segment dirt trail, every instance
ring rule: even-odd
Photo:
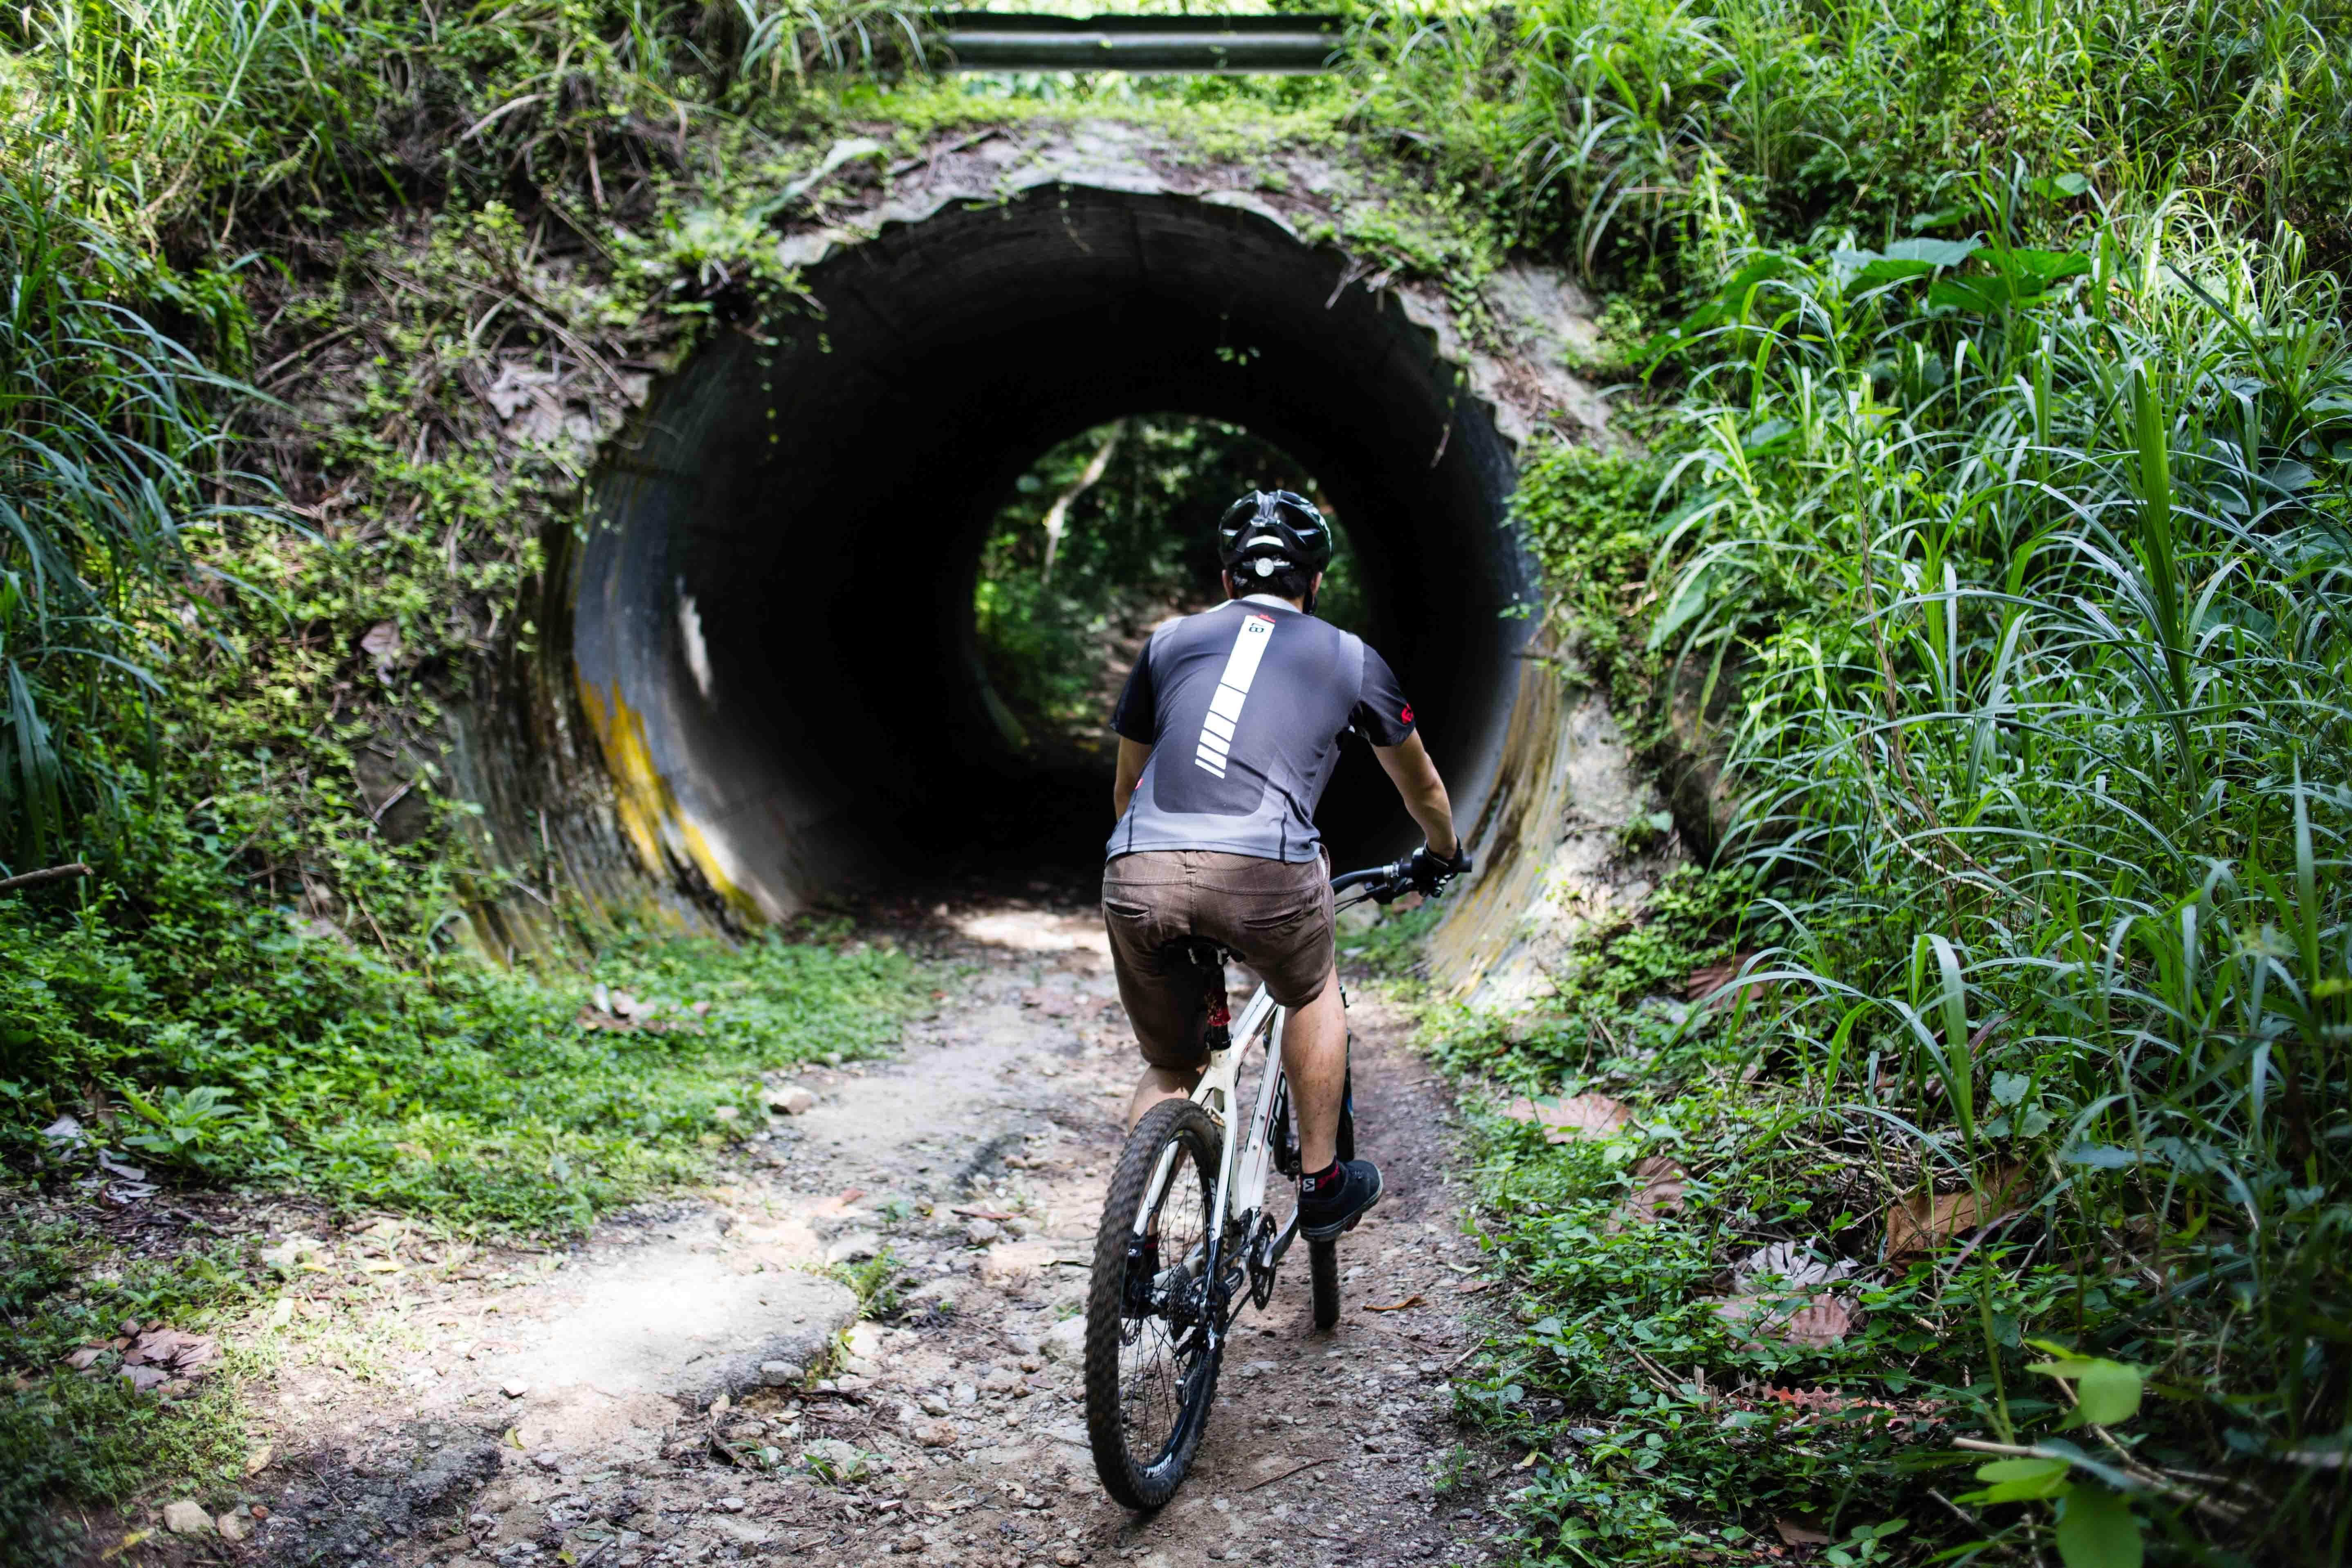
[[[1155,1516],[1132,1516],[1103,1498],[1085,1445],[1076,1316],[1133,1059],[1092,912],[995,904],[940,915],[929,947],[947,963],[938,1007],[889,1062],[796,1076],[818,1102],[759,1134],[707,1195],[616,1219],[568,1256],[489,1255],[418,1246],[394,1228],[332,1246],[345,1266],[368,1243],[407,1268],[368,1310],[323,1312],[260,1394],[279,1458],[250,1483],[272,1500],[249,1548],[282,1560],[490,1568],[633,1568],[781,1555],[839,1563],[1181,1565],[1213,1562],[1360,1565],[1475,1561],[1491,1521],[1435,1494],[1433,1478],[1457,1440],[1445,1373],[1474,1341],[1462,1312],[1486,1300],[1462,1290],[1477,1254],[1456,1232],[1462,1196],[1448,1176],[1443,1087],[1402,1047],[1399,1023],[1362,998],[1351,1013],[1362,1147],[1384,1164],[1390,1196],[1342,1246],[1347,1312],[1332,1335],[1307,1326],[1303,1254],[1293,1258],[1270,1308],[1238,1322],[1207,1440],[1180,1498]],[[855,1294],[812,1266],[871,1258],[886,1248],[904,1265],[899,1307],[857,1322]]]

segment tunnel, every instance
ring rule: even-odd
[[[836,250],[802,275],[804,297],[755,320],[719,328],[661,385],[594,479],[591,523],[571,563],[569,646],[578,701],[610,772],[620,826],[643,861],[751,918],[784,916],[830,888],[878,878],[920,879],[984,855],[1011,865],[1097,867],[1110,825],[1108,773],[1047,769],[1012,742],[994,714],[971,629],[974,578],[984,526],[1023,471],[1056,441],[1120,416],[1160,410],[1231,421],[1276,444],[1313,471],[1346,523],[1368,612],[1367,636],[1398,670],[1466,825],[1504,771],[1533,571],[1504,517],[1516,464],[1487,408],[1391,291],[1364,287],[1350,258],[1245,205],[1061,184],[1000,201],[960,204]],[[1319,820],[1337,861],[1362,861],[1409,846],[1414,831],[1360,743],[1350,742]]]

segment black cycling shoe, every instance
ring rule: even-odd
[[[1364,1213],[1376,1205],[1384,1187],[1379,1168],[1368,1159],[1339,1162],[1343,1178],[1333,1191],[1319,1198],[1302,1193],[1299,1206],[1299,1227],[1309,1239],[1320,1240],[1334,1237],[1353,1227]]]

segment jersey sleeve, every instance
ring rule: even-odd
[[[1350,715],[1350,726],[1375,746],[1387,747],[1400,744],[1414,731],[1414,713],[1391,668],[1378,653],[1366,645],[1363,653],[1363,666],[1358,699]]]
[[[1112,712],[1109,725],[1118,736],[1146,745],[1155,744],[1158,737],[1156,693],[1150,669],[1152,646],[1156,637],[1141,649]]]

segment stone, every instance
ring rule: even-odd
[[[552,1472],[560,1468],[561,1456],[552,1449],[544,1449],[531,1456],[532,1463],[544,1471]]]
[[[171,1533],[194,1536],[213,1533],[215,1527],[213,1518],[197,1502],[184,1500],[166,1504],[163,1513],[163,1528]]]
[[[998,1223],[984,1218],[975,1217],[968,1221],[964,1228],[965,1240],[969,1245],[976,1247],[986,1246],[1000,1239],[1003,1233]]]
[[[811,1090],[797,1085],[786,1085],[770,1090],[767,1099],[768,1108],[775,1113],[790,1116],[803,1115],[816,1105],[816,1098]]]
[[[509,1399],[520,1399],[528,1394],[530,1384],[520,1379],[509,1379],[501,1384],[500,1393]]]
[[[921,1396],[919,1402],[920,1408],[926,1415],[936,1417],[949,1415],[951,1408],[947,1399],[935,1393],[927,1393]]]
[[[997,1282],[1035,1278],[1052,1267],[1057,1252],[1053,1244],[1041,1241],[1003,1242],[991,1247],[982,1259],[980,1271],[983,1280]]]
[[[768,1386],[787,1386],[799,1384],[805,1376],[804,1367],[791,1362],[779,1360],[761,1363],[759,1367],[760,1382]]]
[[[249,1519],[232,1511],[220,1514],[214,1521],[215,1528],[222,1538],[232,1542],[240,1542],[247,1539],[252,1532],[252,1524]]]
[[[953,1423],[946,1420],[936,1420],[918,1426],[913,1434],[917,1441],[928,1447],[940,1448],[954,1447],[960,1440],[960,1433]]]
[[[877,1232],[867,1230],[849,1233],[835,1239],[827,1248],[826,1260],[830,1263],[854,1262],[873,1258],[882,1251],[885,1243]]]
[[[1038,1347],[1048,1359],[1076,1363],[1083,1361],[1085,1354],[1086,1325],[1084,1317],[1071,1317],[1058,1322],[1044,1335]]]
[[[861,1321],[851,1325],[845,1336],[845,1346],[849,1356],[855,1358],[871,1358],[878,1354],[882,1347],[884,1331],[881,1326],[869,1321]]]
[[[1024,1387],[1019,1373],[1008,1368],[998,1368],[991,1371],[982,1380],[980,1385],[983,1391],[994,1394],[1013,1393]]]
[[[849,1482],[862,1479],[870,1471],[867,1457],[855,1446],[838,1438],[822,1438],[807,1444],[803,1452],[803,1461],[836,1482]]]

